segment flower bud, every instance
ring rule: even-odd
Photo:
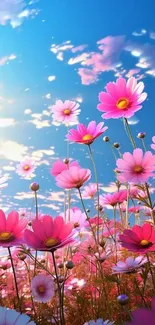
[[[103,137],[103,141],[105,142],[109,142],[109,140],[110,140],[108,136],[104,136],[106,137]]]
[[[71,269],[75,266],[74,265],[72,261],[68,261],[67,263],[66,261],[66,267],[67,269]]]
[[[112,145],[117,149],[120,147],[119,143],[116,142]]]
[[[63,269],[64,264],[63,263],[59,263],[58,262],[57,267],[61,269],[62,267]]]
[[[30,185],[30,189],[35,192],[39,190],[40,187],[38,183],[34,182]]]
[[[145,138],[146,134],[147,133],[141,132],[139,134],[138,132],[137,138],[141,139]]]
[[[64,163],[67,164],[69,164],[69,159],[67,157],[65,160],[64,158]]]
[[[90,213],[90,209],[87,209],[86,212],[89,213]]]
[[[106,243],[105,243],[104,239],[103,239],[99,241],[99,245],[103,248],[104,247]]]
[[[122,294],[118,296],[117,299],[118,303],[121,305],[126,305],[128,303],[129,299],[129,297],[127,295],[123,294]]]

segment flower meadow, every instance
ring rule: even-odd
[[[145,102],[147,95],[144,91],[144,85],[142,81],[138,82],[133,76],[128,79],[119,78],[114,82],[109,82],[99,94],[96,115],[102,112],[100,124],[93,120],[87,125],[77,122],[81,111],[78,103],[68,100],[64,102],[58,100],[51,108],[51,114],[54,121],[66,126],[66,138],[64,142],[66,149],[66,158],[56,160],[49,169],[49,176],[64,193],[64,210],[55,217],[40,212],[38,206],[38,195],[40,187],[37,181],[30,184],[30,188],[34,195],[35,207],[35,214],[31,215],[21,207],[20,211],[10,211],[7,215],[0,209],[0,245],[4,253],[0,260],[0,325],[20,325],[33,324],[80,325],[151,325],[155,324],[155,209],[154,189],[151,184],[155,176],[155,136],[152,135],[152,143],[147,150],[145,143],[145,133],[139,132],[136,139],[133,135],[128,119],[141,109],[145,109]],[[115,167],[113,177],[113,190],[106,194],[102,189],[95,162],[96,158],[93,143],[98,141],[98,137],[103,137],[106,146],[110,146],[115,160]],[[124,134],[130,141],[130,146],[125,151],[117,141],[113,145],[108,136],[107,119],[121,119],[124,130]],[[75,146],[81,146],[88,151],[92,166],[91,170],[72,158],[69,153],[70,143]],[[16,166],[16,173],[20,176],[27,178],[32,174],[36,167],[34,162],[28,156]],[[72,196],[73,191],[78,192],[80,208],[73,205]],[[6,185],[6,179],[1,175],[1,191]],[[86,200],[91,202],[92,209],[87,209]],[[96,182],[91,181],[92,175]]]

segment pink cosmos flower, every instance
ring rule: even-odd
[[[153,298],[152,301],[152,310],[144,308],[139,308],[132,312],[132,321],[124,324],[125,325],[154,325],[155,321],[155,298]]]
[[[127,200],[127,194],[126,190],[121,190],[118,192],[110,194],[106,194],[102,196],[100,196],[100,202],[101,206],[108,206],[106,207],[110,206],[114,207],[115,206],[118,204],[120,204],[126,200]]]
[[[82,197],[85,199],[90,199],[94,198],[94,194],[95,195],[97,191],[97,187],[96,183],[89,183],[88,185],[83,188]]]
[[[136,252],[139,253],[146,253],[150,251],[155,251],[155,231],[154,227],[150,224],[149,223],[145,223],[142,227],[137,225],[134,226],[131,230],[129,229],[124,230],[123,234],[121,235],[120,236],[121,245],[126,248],[130,251]]]
[[[108,128],[109,127],[103,127],[104,123],[102,122],[97,125],[95,121],[91,121],[88,125],[88,127],[87,127],[83,124],[78,124],[77,129],[78,130],[73,129],[69,130],[69,132],[67,136],[67,139],[70,141],[83,144],[89,145],[98,137],[105,132]]]
[[[153,144],[151,144],[151,148],[154,150],[155,150],[155,136],[152,137]]]
[[[28,246],[41,251],[53,251],[57,249],[65,246],[72,242],[73,242],[73,236],[72,229],[73,227],[71,223],[66,224],[61,216],[57,216],[54,220],[51,216],[47,215],[40,220],[36,219],[32,221],[32,227],[33,231],[26,229],[24,233],[24,235],[25,241]]]
[[[71,167],[76,166],[78,167],[79,165],[77,161],[69,162],[65,163],[65,162],[61,160],[57,160],[52,166],[51,170],[50,171],[51,175],[55,177],[55,176],[59,175],[62,171],[67,170]]]
[[[76,209],[67,209],[66,214],[66,220],[71,222],[72,223],[73,223],[74,228],[79,228],[79,227],[81,228],[85,226],[86,218],[86,214],[82,212],[79,208],[74,208]],[[60,215],[64,218],[65,216],[64,213]]]
[[[76,188],[80,188],[84,183],[90,179],[91,175],[91,171],[88,169],[84,169],[80,167],[76,166],[72,167],[70,167],[69,170],[66,170],[60,173],[56,178],[56,183],[58,187],[68,189]]]
[[[1,209],[0,211],[0,246],[5,247],[17,246],[23,243],[23,232],[26,226],[27,222],[25,219],[19,220],[19,215],[17,212],[13,211],[9,213],[7,217],[5,215],[3,211]]]
[[[123,182],[132,182],[139,183],[147,182],[149,178],[150,177],[154,175],[153,173],[155,170],[155,155],[154,155],[149,151],[148,151],[143,154],[143,150],[138,148],[133,151],[133,156],[131,153],[127,152],[123,154],[123,159],[117,159],[116,163],[118,168],[121,173],[120,175],[119,173],[118,179]]]
[[[80,112],[79,106],[80,105],[75,102],[67,100],[63,103],[61,100],[57,100],[55,105],[52,106],[51,110],[53,114],[53,121],[56,122],[66,124],[71,124],[73,125],[78,123],[78,121],[77,116],[78,116]]]
[[[143,92],[144,87],[144,83],[142,82],[137,83],[136,79],[134,77],[130,77],[127,82],[124,78],[117,78],[116,83],[112,82],[109,82],[106,87],[106,92],[100,92],[99,95],[99,101],[101,102],[97,107],[99,111],[106,112],[101,116],[105,119],[114,118],[114,119],[122,117],[129,118],[133,116],[135,112],[136,112],[141,109],[142,106],[140,104],[147,98],[147,94]]]
[[[129,257],[124,261],[119,261],[116,265],[112,267],[113,273],[131,273],[138,269],[143,265],[146,263],[147,263],[147,258],[144,258],[143,256],[139,256],[135,258],[133,257]]]
[[[26,158],[18,165],[17,164],[17,168],[16,170],[17,174],[24,177],[28,177],[31,176],[32,172],[33,173],[35,169],[34,161],[30,160],[32,159]]]
[[[31,282],[31,287],[32,293],[35,298],[36,301],[45,303],[51,300],[54,294],[54,284],[51,276],[47,275],[39,274],[33,278]]]

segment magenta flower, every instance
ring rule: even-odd
[[[155,150],[155,136],[152,137],[153,144],[151,144],[151,148],[154,150]]]
[[[78,162],[77,161],[69,162],[65,163],[65,162],[61,160],[57,160],[52,166],[51,170],[50,171],[50,172],[52,176],[56,176],[60,174],[62,171],[67,170],[71,167],[75,166],[79,166]]]
[[[127,201],[127,191],[125,190],[119,190],[121,191],[110,194],[109,193],[102,196],[100,196],[100,205],[104,207],[105,206],[111,206],[113,207],[124,202],[126,199]]]
[[[153,173],[155,170],[155,155],[154,155],[149,151],[148,151],[143,154],[143,150],[138,148],[133,151],[133,156],[131,153],[127,152],[123,154],[123,159],[117,159],[116,163],[119,170],[121,174],[119,174],[118,179],[123,182],[127,182],[142,183],[147,182],[149,178],[150,177],[154,175]]]
[[[51,110],[53,114],[53,121],[56,122],[66,124],[70,124],[75,125],[73,124],[78,124],[78,121],[77,116],[78,116],[80,112],[79,106],[80,105],[75,102],[67,100],[63,103],[61,100],[57,100],[55,105],[52,106]]]
[[[1,209],[0,212],[0,246],[5,247],[17,246],[23,243],[23,232],[26,226],[27,222],[27,221],[23,219],[19,220],[19,215],[17,212],[13,211],[9,213],[7,217],[5,215],[3,211]]]
[[[21,314],[15,310],[12,310],[4,307],[0,307],[0,325],[33,325],[37,324],[35,323],[32,321],[31,321],[29,316],[25,314]]]
[[[109,127],[103,127],[104,123],[102,122],[97,125],[95,121],[91,121],[88,125],[88,127],[87,127],[83,124],[78,124],[77,129],[78,130],[73,129],[69,130],[67,137],[68,140],[73,142],[78,143],[89,145],[94,142],[95,139],[105,132],[108,128]]]
[[[32,159],[26,158],[18,165],[17,164],[17,168],[16,171],[18,175],[25,177],[30,177],[31,175],[34,171],[35,170],[35,166],[34,161],[30,160]]]
[[[33,296],[34,296],[36,301],[45,303],[51,300],[54,295],[54,284],[51,276],[47,275],[39,274],[33,278],[31,282],[31,288]]]
[[[40,220],[36,219],[32,221],[32,227],[33,231],[26,229],[24,233],[25,242],[28,246],[41,251],[53,251],[57,249],[65,246],[72,242],[73,242],[73,235],[72,230],[73,226],[70,222],[66,224],[61,216],[57,216],[54,220],[51,216],[47,215]]]
[[[130,251],[131,251],[139,253],[147,253],[150,251],[155,251],[155,230],[153,226],[148,223],[145,223],[142,227],[137,225],[134,226],[131,230],[129,229],[124,230],[124,231],[122,235],[120,235],[120,240],[122,247],[126,248]]]
[[[132,312],[132,321],[124,324],[125,325],[154,325],[155,323],[155,298],[153,298],[152,301],[152,310],[144,308],[139,308]]]
[[[143,92],[144,86],[143,82],[141,82],[137,83],[136,79],[134,77],[130,77],[127,82],[124,78],[117,78],[116,83],[112,82],[109,82],[106,87],[106,92],[100,92],[99,95],[99,100],[101,103],[97,106],[97,109],[105,113],[101,116],[105,119],[114,118],[114,119],[123,117],[128,118],[133,117],[134,113],[141,109],[141,103],[147,98],[147,94]]]
[[[56,178],[56,183],[58,187],[68,189],[77,188],[79,189],[84,183],[90,179],[91,175],[91,171],[88,169],[84,169],[80,167],[74,166],[75,167],[70,167],[69,170],[66,170],[60,173]]]
[[[96,195],[97,189],[97,184],[95,183],[89,183],[88,185],[84,187],[82,194],[82,197],[85,199],[90,199],[94,198],[95,193]]]
[[[131,273],[138,269],[143,265],[146,263],[147,263],[147,258],[144,258],[143,256],[139,256],[135,258],[133,257],[129,257],[124,261],[119,261],[116,265],[112,267],[113,273]]]

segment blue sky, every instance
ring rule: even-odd
[[[137,1],[79,0],[46,0],[34,1],[4,0],[0,7],[0,145],[1,171],[8,176],[8,187],[2,191],[0,206],[6,211],[23,207],[33,209],[32,195],[29,190],[29,184],[33,181],[38,181],[41,187],[39,201],[40,211],[54,215],[63,210],[63,195],[62,190],[56,187],[54,179],[50,175],[49,170],[53,162],[59,157],[64,159],[66,155],[66,143],[64,139],[67,129],[63,126],[57,126],[52,123],[52,117],[50,113],[50,106],[54,104],[57,99],[65,100],[67,99],[79,101],[81,110],[79,121],[87,124],[90,120],[102,121],[100,112],[96,109],[98,102],[98,95],[109,81],[115,81],[117,77],[122,76],[126,78],[133,75],[144,82],[148,98],[145,102],[142,109],[130,123],[137,123],[131,126],[134,135],[141,131],[146,131],[147,135],[146,140],[147,148],[150,148],[151,139],[155,132],[154,128],[155,50],[154,1]],[[100,181],[103,187],[114,181],[114,173],[115,163],[109,146],[103,142],[103,136],[93,144]],[[121,145],[121,152],[133,150],[124,132],[121,120],[109,120],[104,122],[109,128],[107,132],[112,142],[118,141]],[[25,155],[35,159],[37,167],[34,177],[30,180],[21,179],[15,172],[15,167]],[[72,158],[78,159],[82,167],[91,168],[86,146],[72,145],[70,150]],[[78,205],[77,199],[75,195],[73,205]]]

